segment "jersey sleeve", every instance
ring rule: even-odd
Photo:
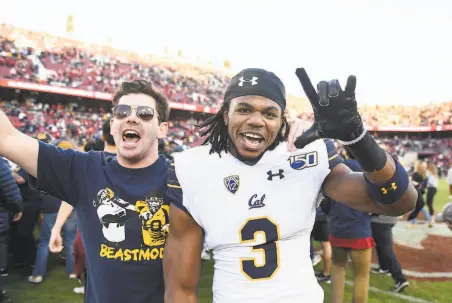
[[[187,209],[183,204],[183,193],[182,188],[179,182],[176,174],[175,165],[173,161],[169,163],[167,182],[166,198],[168,202],[168,204],[172,203],[172,204],[185,212],[190,215],[189,211]]]
[[[87,177],[86,169],[88,165],[89,159],[88,154],[76,151],[72,149],[62,149],[43,142],[39,142],[38,169],[37,178],[30,176],[29,181],[31,188],[44,191],[74,206],[78,200],[79,195],[83,182]]]
[[[344,162],[342,158],[337,151],[336,146],[335,148],[334,142],[330,139],[324,139],[324,140],[326,147],[328,156],[329,168],[331,170],[337,165]]]

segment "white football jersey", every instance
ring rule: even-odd
[[[324,297],[323,292],[315,277],[310,257],[310,235],[315,219],[319,195],[323,181],[330,171],[330,161],[341,161],[331,141],[317,140],[299,151],[288,152],[286,143],[280,144],[275,150],[266,152],[257,164],[250,166],[243,163],[229,153],[209,154],[210,146],[197,147],[175,155],[175,172],[183,194],[180,208],[189,213],[205,232],[205,243],[213,252],[214,263],[213,303],[239,303],[266,302],[297,303],[301,302],[318,303],[323,302]]]

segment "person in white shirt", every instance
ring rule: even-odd
[[[449,187],[449,196],[450,200],[452,197],[452,166],[451,166],[448,171],[447,176],[447,180]]]
[[[431,224],[435,221],[434,216],[435,214],[433,205],[435,194],[436,196],[439,178],[437,166],[433,162],[429,161],[427,164],[427,186],[426,184],[427,190],[426,203],[428,207],[431,220],[430,224]]]
[[[164,255],[165,303],[196,302],[200,271],[200,257],[204,239],[207,247],[212,250],[214,262],[213,303],[240,303],[265,302],[297,303],[302,302],[319,303],[324,301],[323,291],[316,279],[310,258],[310,237],[320,196],[324,195],[361,211],[398,216],[413,209],[417,198],[417,193],[404,168],[381,148],[364,128],[358,111],[354,92],[357,79],[353,76],[349,78],[344,92],[336,80],[318,83],[319,93],[314,89],[304,69],[297,69],[297,75],[314,109],[315,123],[295,140],[293,149],[291,143],[298,131],[290,131],[284,116],[286,104],[284,85],[275,74],[261,69],[245,69],[232,78],[226,91],[223,104],[218,113],[200,125],[202,136],[208,136],[203,146],[175,154],[175,161],[169,172],[167,197],[171,203],[169,236]],[[326,138],[337,139],[349,146],[365,173],[355,173],[344,165],[331,140]]]

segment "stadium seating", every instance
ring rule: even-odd
[[[98,92],[113,93],[121,81],[144,78],[152,81],[156,87],[164,93],[170,101],[218,108],[221,103],[223,93],[230,80],[226,75],[190,65],[176,64],[171,65],[154,60],[150,60],[142,55],[100,46],[90,45],[60,37],[52,37],[43,33],[38,33],[3,24],[0,27],[0,78],[39,84]],[[63,104],[51,105],[41,103],[29,98],[26,103],[10,102],[0,102],[0,107],[7,112],[15,126],[32,135],[39,131],[48,131],[57,138],[63,136],[68,132],[77,137],[89,140],[99,135],[98,129],[107,116],[102,108],[86,108],[81,101],[76,109]],[[452,101],[437,104],[405,106],[399,105],[386,106],[360,105],[360,112],[367,127],[373,131],[416,131],[425,132],[441,130],[452,130]],[[416,152],[428,150],[439,166],[448,167],[452,161],[452,139],[434,140],[417,139],[410,135],[410,141],[397,138],[383,140],[389,149],[401,155],[408,152]],[[171,121],[169,139],[186,146],[198,145],[200,141],[199,134],[194,126],[198,121],[192,119]],[[313,121],[313,113],[309,108],[298,116],[303,119]]]

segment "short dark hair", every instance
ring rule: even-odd
[[[86,152],[90,152],[88,151],[94,150],[94,142],[91,141],[87,142],[84,146],[84,151]]]
[[[227,126],[224,121],[224,113],[228,111],[230,106],[231,100],[223,102],[223,103],[219,111],[213,116],[209,118],[203,122],[199,125],[197,127],[201,128],[201,137],[207,136],[206,140],[201,144],[204,145],[211,144],[211,148],[209,154],[216,152],[221,156],[221,151],[228,152],[228,141],[230,140]],[[269,146],[268,150],[272,150],[278,146],[282,142],[287,140],[289,132],[289,126],[283,112],[282,117],[283,122],[274,142]],[[207,128],[203,130],[203,128]]]
[[[165,97],[159,92],[154,89],[152,83],[148,81],[144,80],[135,80],[128,82],[126,81],[121,83],[114,95],[112,100],[113,106],[117,105],[121,97],[131,94],[144,94],[149,96],[153,98],[156,102],[156,109],[158,116],[159,122],[167,122],[169,115],[169,105]]]
[[[113,137],[110,132],[111,130],[110,126],[110,122],[111,118],[108,118],[104,123],[102,129],[103,138],[105,142],[109,145],[111,145],[115,146],[115,142]]]

